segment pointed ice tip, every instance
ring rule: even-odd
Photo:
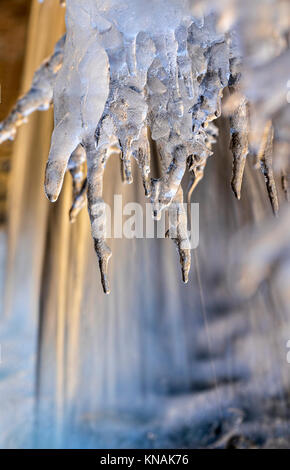
[[[143,185],[144,187],[145,197],[148,198],[151,196],[151,188],[149,187],[150,186],[144,183]]]
[[[234,193],[237,200],[240,200],[241,198],[241,192],[239,191],[235,191]]]
[[[160,210],[158,210],[154,209],[152,215],[153,220],[160,221],[158,220],[162,220],[161,219],[162,214]]]
[[[106,276],[102,276],[102,284],[103,290],[105,295],[109,295],[111,291],[110,288],[109,282]]]
[[[275,217],[279,217],[279,206],[276,206],[276,205],[272,207],[273,213],[273,214]]]
[[[273,213],[275,217],[278,217],[279,213],[279,202],[275,184],[275,181],[272,188],[268,187],[268,194],[269,198]]]
[[[128,184],[128,185],[133,183],[133,177],[131,176],[126,176],[124,180],[124,184]]]
[[[187,262],[186,264],[185,264],[181,266],[182,274],[182,280],[184,284],[187,284],[189,279],[189,266]]]
[[[233,183],[232,181],[231,186],[232,190],[236,198],[239,200],[241,199],[241,188],[237,187],[237,186],[234,181]]]
[[[69,220],[71,224],[74,224],[76,220],[75,214],[73,212],[73,208],[72,208],[69,213]]]
[[[188,272],[186,272],[182,271],[182,280],[184,284],[187,284],[189,279],[188,278]]]
[[[45,193],[48,200],[52,203],[56,202],[58,198],[58,195],[49,193],[46,190]]]

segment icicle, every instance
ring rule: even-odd
[[[137,163],[140,170],[144,189],[146,197],[149,197],[151,193],[151,188],[149,176],[150,170],[150,157],[151,153],[150,148],[148,137],[148,132],[146,127],[144,126],[141,132],[139,141],[134,144],[138,148],[135,150],[133,150],[133,156]]]
[[[199,182],[203,179],[204,175],[205,165],[206,167],[207,158],[201,157],[198,155],[194,155],[196,156],[190,156],[188,160],[189,171],[191,172],[191,178],[187,191],[187,202],[190,203],[192,194],[193,192],[196,188]]]
[[[289,185],[289,176],[283,171],[281,176],[281,180],[282,188],[284,192],[286,201],[289,202],[290,202]]]
[[[139,166],[146,195],[151,197],[154,217],[159,218],[162,210],[183,201],[181,183],[187,167],[193,176],[188,198],[202,177],[208,157],[212,154],[211,147],[217,131],[211,122],[220,116],[223,89],[228,85],[229,69],[229,48],[226,38],[216,31],[216,18],[211,14],[199,22],[192,18],[186,1],[177,9],[174,1],[166,2],[162,0],[152,3],[152,10],[144,6],[143,0],[128,0],[132,14],[128,20],[127,14],[119,10],[115,0],[105,9],[100,0],[86,0],[85,4],[76,0],[68,0],[67,5],[67,35],[62,68],[50,83],[49,94],[50,102],[54,90],[55,125],[46,172],[45,189],[49,199],[55,202],[61,190],[64,173],[69,169],[73,179],[73,202],[70,212],[70,218],[73,222],[84,204],[86,191],[88,191],[88,206],[95,246],[100,266],[104,292],[109,292],[107,269],[111,252],[105,242],[105,237],[97,233],[96,227],[100,220],[98,210],[102,205],[102,181],[105,165],[112,149],[120,151],[124,182],[129,183],[133,182],[131,164],[133,157]],[[177,233],[175,239],[179,252],[185,283],[188,278],[190,259],[189,249],[184,247],[187,235],[186,212],[180,208],[175,226]],[[150,179],[150,148],[148,132],[156,143],[160,157],[162,172],[160,179]],[[86,181],[84,155],[86,150],[88,174]],[[166,21],[160,16],[166,6]]]
[[[179,73],[178,62],[184,63],[178,57],[178,52],[185,51],[185,40],[183,28],[177,31],[176,36],[171,34],[164,37],[156,36],[154,40],[158,54],[148,73],[148,88],[149,120],[152,138],[157,142],[163,170],[161,178],[151,180],[151,200],[153,207],[154,218],[160,218],[162,210],[169,206],[175,197],[179,188],[186,169],[186,161],[189,154],[189,148],[192,138],[192,121],[190,111],[193,101],[188,95],[194,95],[189,93],[184,83],[184,88],[180,85],[178,76],[182,76],[184,80],[184,73]]]
[[[120,144],[121,156],[122,170],[123,182],[127,184],[131,184],[133,181],[132,171],[131,154],[132,156],[131,151],[132,140],[133,139],[129,138],[122,144],[120,140]]]
[[[180,186],[172,203],[169,209],[169,229],[166,236],[172,238],[177,248],[179,254],[182,273],[182,279],[184,283],[187,283],[190,269],[191,261],[191,251],[190,244],[188,236],[187,223],[187,215],[183,203],[183,190]]]
[[[72,154],[69,160],[68,167],[72,177],[73,183],[73,202],[69,214],[71,224],[74,223],[76,219],[78,214],[84,206],[86,201],[87,184],[86,169],[86,154],[84,149],[80,144]]]
[[[190,173],[190,181],[187,190],[187,197],[188,209],[190,204],[192,195],[193,192],[199,183],[203,178],[207,160],[212,154],[211,147],[216,142],[216,138],[218,134],[218,130],[213,123],[209,123],[208,127],[205,130],[201,129],[196,137],[196,140],[192,149],[192,155],[190,155],[187,161],[188,169]],[[189,218],[190,221],[190,215]]]
[[[105,295],[110,293],[110,289],[108,277],[108,263],[111,257],[112,253],[105,241],[106,229],[106,216],[103,198],[103,176],[106,163],[109,156],[106,146],[102,145],[102,136],[100,136],[97,150],[95,139],[90,139],[84,143],[87,155],[88,177],[88,208],[92,230],[92,235],[94,240],[95,250],[99,261],[99,265],[101,276],[101,281]]]
[[[246,99],[242,98],[237,108],[234,112],[230,119],[231,137],[230,148],[233,154],[233,165],[231,185],[234,193],[238,200],[241,198],[241,189],[246,159],[248,152],[248,113],[247,109],[248,105]]]
[[[241,63],[239,58],[233,57],[230,60],[230,71],[229,88],[230,94],[234,97],[234,101],[238,101],[236,107],[230,115],[230,127],[231,137],[230,146],[233,156],[233,165],[231,185],[233,191],[238,200],[241,198],[241,190],[245,166],[247,156],[249,149],[249,127],[248,104],[246,98],[242,95],[240,83],[241,79]],[[236,44],[231,44],[233,48]]]
[[[186,167],[186,161],[188,153],[185,147],[181,145],[175,148],[173,157],[171,162],[164,175],[159,179],[152,179],[151,186],[151,200],[153,208],[153,214],[156,219],[160,219],[162,210],[169,206],[176,195],[181,183]]]
[[[279,210],[279,205],[277,191],[273,171],[272,159],[273,149],[273,145],[274,131],[273,126],[271,121],[268,121],[265,127],[263,138],[259,152],[257,158],[257,162],[260,163],[261,170],[264,175],[267,189],[274,215],[277,215]]]
[[[35,73],[30,90],[22,97],[17,102],[10,114],[0,125],[0,144],[9,139],[14,139],[17,131],[17,128],[26,122],[29,115],[37,110],[47,110],[52,103],[53,95],[53,87],[58,73],[62,65],[63,59],[65,37],[64,35],[56,45],[53,55],[45,61]]]
[[[70,0],[67,4],[67,13],[66,18],[67,32],[63,65],[57,77],[54,89],[54,103],[55,125],[52,137],[50,152],[46,169],[45,186],[46,195],[51,202],[56,201],[61,190],[64,176],[70,156],[79,144],[92,138],[102,115],[109,92],[109,67],[107,54],[101,45],[99,32],[91,27],[90,15],[77,0]],[[87,6],[91,8],[91,13],[98,17],[97,4],[93,1],[89,1]]]
[[[177,59],[178,67],[179,74],[183,81],[185,86],[186,92],[189,98],[192,99],[194,91],[193,81],[192,64],[188,52],[188,27],[183,23],[177,30],[175,35],[178,43]]]

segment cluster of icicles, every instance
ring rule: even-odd
[[[69,217],[73,221],[87,200],[95,247],[99,262],[104,292],[109,294],[108,267],[111,251],[103,237],[99,237],[94,228],[98,221],[100,205],[103,201],[103,176],[107,161],[113,150],[119,152],[124,183],[132,183],[131,159],[135,159],[140,169],[146,196],[151,198],[154,217],[158,219],[164,210],[191,197],[192,191],[203,177],[207,159],[212,153],[212,146],[217,137],[217,128],[212,122],[221,115],[221,98],[226,87],[240,98],[230,117],[233,164],[232,188],[236,196],[240,198],[243,174],[248,150],[248,102],[240,92],[240,62],[231,34],[217,32],[215,15],[211,14],[201,19],[194,18],[184,2],[169,1],[147,2],[145,8],[143,0],[127,0],[127,8],[119,8],[114,0],[108,2],[67,0],[67,34],[57,43],[54,53],[35,74],[31,88],[17,103],[9,116],[0,126],[0,143],[15,136],[17,129],[33,111],[47,109],[53,102],[55,111],[55,127],[46,171],[45,188],[48,199],[55,202],[60,192],[65,172],[69,169],[73,182],[73,201]],[[279,209],[272,167],[273,126],[268,122],[259,158],[274,212]],[[181,209],[175,221],[175,243],[179,253],[183,281],[187,283],[191,259],[188,236],[186,211]],[[154,143],[161,164],[162,174],[158,180],[150,177],[150,138]],[[181,183],[186,171],[190,174],[190,186],[184,199]]]

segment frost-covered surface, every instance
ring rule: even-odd
[[[61,67],[63,62],[63,53],[65,38],[64,36],[57,44],[53,55],[47,60],[43,64],[35,73],[31,87],[27,94],[20,98],[6,120],[1,123],[0,130],[0,144],[9,138],[11,140],[16,136],[17,128],[23,124],[31,113],[37,110],[45,110],[49,108],[52,102],[53,96],[53,88],[57,74]]]
[[[106,270],[112,252],[97,229],[103,200],[103,177],[106,163],[113,150],[120,153],[124,183],[132,183],[132,159],[136,160],[141,172],[146,195],[151,197],[154,217],[159,218],[162,211],[184,199],[181,183],[187,168],[191,176],[187,200],[202,177],[217,134],[213,121],[220,116],[224,89],[228,87],[231,95],[226,100],[225,111],[230,118],[233,165],[232,189],[240,200],[245,163],[249,151],[257,155],[257,163],[264,175],[273,210],[277,214],[279,205],[272,160],[273,148],[278,155],[276,165],[285,193],[288,198],[287,153],[289,149],[289,106],[286,99],[289,50],[289,25],[287,21],[288,5],[284,0],[260,2],[228,0],[219,1],[129,0],[120,2],[116,0],[89,0],[83,1],[67,0],[67,34],[64,48],[61,40],[54,55],[36,74],[32,90],[20,100],[0,131],[1,141],[14,136],[17,127],[31,111],[48,106],[54,88],[55,125],[46,173],[46,194],[51,201],[55,201],[60,193],[65,171],[69,168],[73,177],[74,199],[71,214],[72,222],[84,204],[86,190],[95,248],[99,259],[103,288],[107,294],[110,289]],[[187,283],[190,266],[186,213],[176,217],[176,243],[180,256],[183,280]],[[162,170],[161,178],[150,178],[150,138],[155,143]],[[63,54],[63,65],[56,77]],[[87,160],[87,179],[83,162]]]
[[[64,170],[71,153],[79,142],[86,150],[88,167],[88,203],[95,246],[99,259],[104,290],[108,293],[107,264],[111,253],[103,238],[99,237],[94,227],[98,224],[99,205],[102,201],[102,182],[104,169],[112,147],[120,150],[125,182],[132,183],[131,159],[135,158],[140,168],[146,193],[151,196],[154,215],[159,218],[160,212],[174,201],[182,202],[181,181],[186,169],[187,160],[190,156],[190,170],[193,174],[202,168],[210,153],[211,140],[206,129],[207,125],[220,114],[222,89],[226,86],[229,75],[229,45],[225,38],[215,32],[215,20],[211,15],[202,23],[196,24],[191,16],[188,2],[129,2],[120,5],[118,1],[105,3],[93,1],[85,4],[71,1],[67,5],[68,42],[71,29],[91,31],[93,44],[97,43],[106,54],[109,63],[101,68],[104,74],[110,66],[110,92],[96,98],[91,117],[92,126],[87,133],[87,125],[82,115],[81,130],[75,130],[74,124],[60,120],[65,129],[54,133],[48,167],[46,190],[53,201],[59,193]],[[190,252],[183,244],[186,240],[186,219],[178,217],[177,244],[182,262],[183,278],[187,282],[190,263]],[[159,151],[164,176],[157,180],[150,180],[150,149],[148,139],[148,127]],[[63,69],[57,82],[55,90],[55,103],[64,103],[57,93],[62,82],[76,99],[74,85],[68,86],[68,70]],[[98,58],[98,69],[94,64],[96,53],[86,50],[87,60],[93,62],[91,71],[78,69],[78,76],[81,82],[87,80],[93,70],[100,70],[101,65]],[[71,99],[69,103],[74,110],[72,114],[61,106],[62,114],[75,116],[75,110],[79,105]],[[76,70],[72,63],[74,56],[66,45],[68,66]],[[58,146],[63,159],[63,166],[59,170],[59,160],[54,155]],[[82,47],[80,38],[73,43],[78,45],[81,56],[88,43],[87,39]],[[64,148],[63,132],[70,137],[70,148]],[[96,114],[96,105],[102,109],[102,116]],[[88,112],[87,103],[94,100],[85,100],[84,112]],[[219,75],[221,68],[218,57],[223,63],[223,72]],[[199,64],[194,64],[198,56]]]

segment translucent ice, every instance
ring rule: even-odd
[[[264,175],[273,210],[277,213],[278,205],[272,161],[273,146],[285,157],[289,149],[289,111],[285,103],[287,68],[287,59],[289,55],[289,26],[286,20],[287,0],[266,0],[267,5],[278,7],[265,10],[259,0],[219,0],[67,0],[67,34],[64,48],[62,39],[50,60],[36,73],[32,88],[17,104],[9,117],[0,127],[0,141],[13,137],[17,127],[31,111],[49,106],[53,95],[55,111],[55,124],[46,174],[46,192],[49,199],[55,202],[60,192],[65,171],[69,169],[73,179],[73,203],[70,213],[72,222],[84,204],[86,192],[95,246],[99,261],[104,291],[109,292],[107,267],[111,252],[103,237],[96,228],[102,215],[104,170],[112,149],[120,153],[123,181],[128,184],[133,182],[131,165],[134,158],[140,169],[146,196],[151,197],[153,216],[160,219],[162,211],[178,205],[184,198],[181,184],[186,170],[191,174],[187,197],[188,202],[195,187],[201,180],[218,133],[213,121],[221,115],[221,102],[224,89],[229,87],[230,95],[226,106],[231,128],[231,147],[233,154],[233,168],[232,187],[236,196],[240,199],[246,156],[250,150],[255,153]],[[183,277],[187,282],[190,265],[190,252],[187,248],[186,213],[180,209],[174,223],[175,234],[173,238],[179,251]],[[150,178],[150,138],[160,160],[161,176],[157,179]],[[284,193],[288,196],[286,169],[281,163]],[[271,67],[276,74],[268,73]]]

